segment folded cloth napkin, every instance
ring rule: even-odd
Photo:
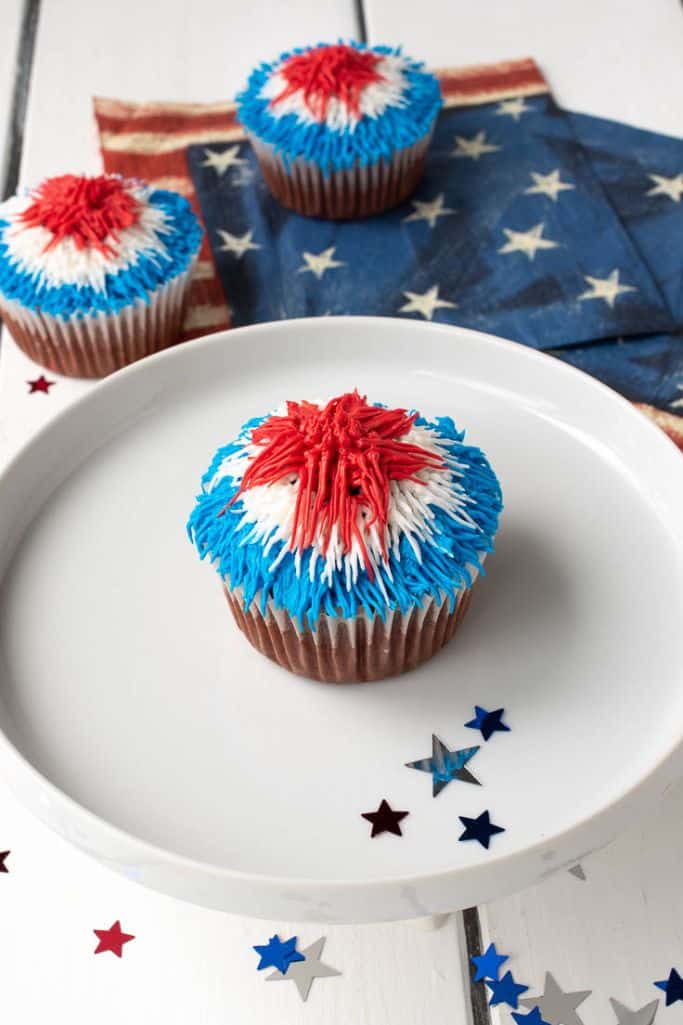
[[[648,405],[675,438],[683,421],[674,414],[683,392],[683,351],[676,333],[681,324],[680,252],[673,240],[680,236],[682,142],[559,111],[534,61],[524,60],[489,67],[439,72],[445,101],[431,148],[427,172],[417,194],[396,210],[364,221],[333,223],[303,218],[280,207],[268,194],[231,105],[126,104],[109,100],[95,101],[105,169],[146,178],[188,194],[203,215],[207,236],[186,325],[186,337],[227,326],[288,317],[342,313],[405,316],[475,327],[551,351],[613,385],[633,400]]]

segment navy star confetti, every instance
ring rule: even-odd
[[[493,711],[488,711],[484,708],[479,706],[475,706],[475,717],[464,724],[466,727],[480,730],[484,740],[488,741],[494,732],[510,732],[510,727],[501,721],[505,710],[502,707]]]
[[[478,781],[465,766],[479,750],[478,746],[452,751],[434,734],[432,740],[432,756],[406,763],[407,767],[421,771],[431,773],[433,784],[433,796],[435,797],[453,780],[480,785]]]
[[[285,941],[280,941],[279,936],[275,935],[269,939],[268,944],[254,946],[253,950],[259,955],[260,960],[256,970],[260,971],[272,967],[285,975],[291,964],[305,960],[304,955],[296,950],[297,937],[292,937]]]
[[[530,1012],[525,1014],[520,1012],[511,1012],[513,1018],[517,1025],[550,1025],[552,1024],[544,1020],[538,1007],[534,1007]]]
[[[391,833],[400,837],[402,833],[400,824],[404,818],[408,817],[409,812],[405,811],[394,811],[386,800],[382,799],[378,808],[375,812],[369,812],[361,813],[361,817],[372,823],[371,838],[386,832]]]
[[[665,1002],[667,1006],[679,1001],[683,1001],[683,979],[675,968],[672,968],[669,975],[668,979],[655,982],[654,985],[665,993],[666,997]]]
[[[464,832],[458,838],[460,842],[475,840],[488,850],[490,842],[492,836],[505,832],[505,828],[494,824],[490,821],[490,815],[488,811],[485,811],[476,818],[472,818],[464,816],[459,816],[460,820],[465,828]]]
[[[511,971],[507,971],[500,981],[486,980],[486,984],[491,990],[492,995],[490,1001],[490,1006],[495,1006],[502,1003],[506,1003],[515,1010],[518,1008],[518,1000],[521,993],[527,991],[529,987],[515,982],[514,978]]]
[[[9,873],[9,869],[7,867],[6,860],[12,851],[8,850],[6,851],[0,852],[0,873]]]
[[[473,981],[476,982],[488,979],[497,981],[499,977],[500,966],[509,959],[507,955],[498,954],[495,943],[490,943],[486,951],[480,955],[472,955],[471,960],[476,969]]]

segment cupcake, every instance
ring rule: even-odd
[[[72,175],[57,176],[0,204],[0,315],[17,343],[31,359],[57,373],[78,377],[101,377],[147,355],[172,345],[178,338],[191,275],[201,240],[201,228],[186,199],[175,193],[111,175],[89,177]]]
[[[282,54],[275,62],[262,64],[252,72],[245,90],[238,97],[238,115],[249,136],[270,192],[284,205],[304,215],[340,219],[373,215],[401,203],[413,192],[423,172],[427,149],[442,101],[438,80],[397,48],[352,43],[331,45],[322,44]]]
[[[429,658],[452,638],[468,607],[471,590],[492,547],[502,506],[499,482],[481,450],[466,443],[449,416],[430,420],[415,412],[372,405],[355,391],[324,402],[288,402],[274,412],[245,422],[235,440],[218,450],[202,480],[201,489],[187,527],[202,559],[208,558],[218,570],[235,622],[255,648],[294,673],[327,682],[373,681],[409,670]]]

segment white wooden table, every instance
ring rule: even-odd
[[[14,87],[17,53],[32,61],[20,170],[22,184],[63,171],[95,171],[99,164],[90,104],[94,94],[133,99],[221,99],[232,95],[254,62],[296,43],[366,34],[370,42],[401,43],[434,66],[468,64],[529,55],[537,58],[563,105],[677,135],[683,131],[683,15],[676,0],[580,0],[557,6],[540,0],[419,0],[364,0],[301,0],[296,4],[227,0],[167,0],[164,5],[121,0],[113,7],[81,0],[1,0],[0,11],[0,170],[11,170],[20,136],[9,124],[14,110],[21,116],[22,90]],[[331,1025],[395,1025],[421,1023],[511,1023],[509,1011],[487,1010],[470,988],[463,915],[452,915],[437,930],[416,924],[299,929],[302,946],[327,933],[326,958],[344,977],[316,983],[307,1004],[300,1002],[293,986],[264,986],[250,947],[274,933],[297,933],[296,923],[264,923],[210,912],[152,893],[89,860],[30,817],[0,788],[0,851],[10,847],[9,875],[0,876],[1,1011],[15,1025],[46,1020],[97,1023],[292,1023],[306,1020]],[[547,969],[568,990],[593,989],[579,1011],[586,1025],[616,1022],[608,997],[636,1009],[657,997],[651,981],[666,977],[673,963],[683,968],[683,890],[679,884],[683,847],[683,784],[645,821],[609,848],[584,860],[585,882],[565,872],[531,889],[465,915],[471,947],[478,928],[508,954],[515,976],[539,993]],[[0,360],[0,464],[43,423],[90,386],[61,380],[48,398],[29,394],[25,382],[41,374],[4,335]],[[95,928],[108,928],[117,918],[135,938],[120,961],[111,955],[93,956]],[[680,1020],[680,1011],[660,1009],[657,1023]]]

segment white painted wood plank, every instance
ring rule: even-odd
[[[24,5],[23,0],[4,0],[0,5],[0,184],[4,179],[6,170],[10,140],[10,128],[11,108],[14,84],[17,68],[17,58],[22,14]]]
[[[433,67],[466,65],[531,56],[538,61],[560,103],[571,109],[631,123],[637,126],[679,135],[683,132],[683,115],[680,98],[683,92],[683,14],[678,0],[577,0],[556,4],[543,0],[479,0],[475,4],[460,0],[422,0],[417,6],[413,0],[364,0],[369,34],[372,43],[403,44],[410,54],[424,59]]]
[[[431,933],[414,924],[300,929],[302,947],[326,933],[325,959],[344,973],[341,978],[315,982],[308,1003],[301,1003],[293,985],[267,985],[256,971],[252,944],[263,942],[274,932],[291,935],[296,925],[250,921],[179,903],[117,876],[79,853],[26,814],[6,791],[0,789],[0,849],[12,848],[9,876],[1,876],[4,927],[0,931],[0,957],[3,963],[3,1009],[14,1022],[30,1022],[52,1017],[80,1024],[95,1020],[104,1025],[124,1020],[221,1025],[228,1021],[285,1025],[313,1020],[322,1025],[371,1022],[404,1025],[433,1020],[465,1022],[469,1019],[459,917],[450,918],[442,929]],[[167,0],[160,17],[158,5],[120,0],[111,14],[98,14],[81,0],[43,0],[21,177],[24,184],[66,170],[96,171],[99,164],[91,107],[93,94],[135,99],[216,100],[232,95],[254,62],[300,42],[356,34],[351,0],[312,0],[295,6],[206,0],[200,6]],[[29,395],[26,381],[42,373],[5,337],[0,365],[0,464],[24,439],[93,385],[59,378],[50,395]],[[107,928],[117,917],[137,939],[125,947],[122,961],[109,954],[94,955],[94,928]],[[37,965],[42,984],[34,985]]]
[[[585,883],[564,871],[519,894],[480,908],[486,943],[493,939],[499,950],[510,955],[509,967],[519,982],[530,984],[529,996],[541,992],[546,971],[551,971],[564,989],[594,991],[579,1011],[586,1025],[610,1025],[615,1019],[608,1002],[611,996],[631,1008],[638,1008],[664,995],[652,985],[654,980],[667,978],[672,965],[683,973],[683,891],[680,886],[683,808],[683,782],[669,792],[659,808],[653,808],[651,821],[635,823],[633,829],[604,850],[584,859]],[[507,1025],[510,1015],[504,1011],[498,1020]],[[667,1020],[663,1009],[658,1021]]]

